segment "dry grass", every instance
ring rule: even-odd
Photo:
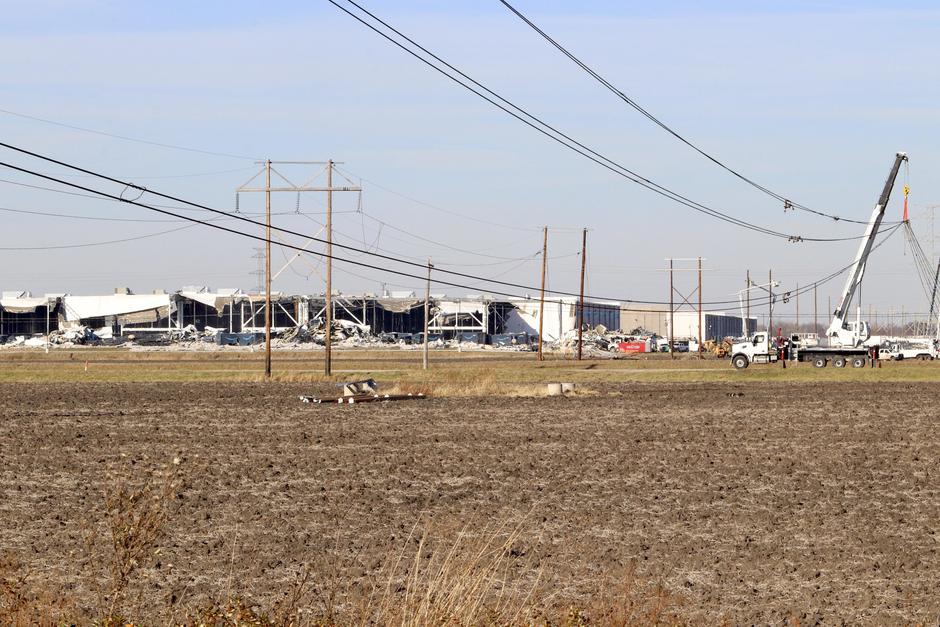
[[[491,368],[464,367],[410,372],[398,382],[389,387],[381,389],[384,393],[397,394],[422,393],[427,396],[448,397],[512,396],[519,397],[545,396],[547,392],[545,384],[514,382],[501,371]]]
[[[457,529],[436,523],[416,524],[401,546],[387,555],[384,568],[365,586],[343,581],[336,570],[314,576],[306,567],[280,601],[267,609],[252,603],[247,597],[229,592],[221,600],[190,609],[170,623],[190,627],[269,627],[282,626],[397,625],[408,627],[431,625],[473,626],[478,625],[557,625],[561,626],[614,625],[622,627],[682,624],[682,599],[637,574],[635,566],[616,579],[600,582],[595,597],[576,601],[562,599],[542,581],[542,569],[531,547],[536,541],[526,517],[512,517],[499,523],[466,523]],[[111,531],[108,585],[90,616],[22,574],[24,569],[12,559],[0,560],[0,624],[17,626],[91,623],[106,627],[163,623],[167,618],[134,615],[126,601],[137,564],[158,545],[173,512],[167,504],[179,484],[166,473],[132,488],[121,484],[110,498],[107,524]]]
[[[878,369],[815,369],[809,364],[791,364],[785,369],[777,365],[755,365],[741,372],[734,370],[727,359],[699,359],[686,355],[673,360],[662,354],[618,359],[586,359],[580,362],[550,353],[544,362],[536,362],[534,353],[433,351],[430,371],[422,371],[419,353],[412,351],[345,350],[335,353],[333,377],[323,376],[323,352],[284,351],[274,353],[274,381],[292,383],[323,383],[354,379],[373,378],[387,385],[400,384],[403,390],[462,396],[508,395],[523,396],[538,394],[538,385],[551,382],[570,381],[586,386],[625,381],[734,383],[753,381],[817,381],[836,382],[869,381],[936,381],[940,375],[940,362],[891,362]],[[262,352],[189,353],[185,352],[130,352],[124,349],[57,350],[47,355],[39,351],[0,351],[0,382],[124,382],[265,381]]]
[[[124,624],[122,616],[127,615],[130,608],[126,607],[134,573],[147,558],[159,553],[158,545],[166,533],[168,524],[176,508],[177,493],[184,487],[178,459],[162,468],[136,473],[130,464],[121,464],[109,472],[109,488],[104,497],[105,506],[103,520],[82,522],[84,540],[85,564],[97,595],[97,623],[106,626]],[[106,571],[106,577],[99,576],[102,570]],[[102,564],[101,553],[106,556]]]
[[[89,617],[62,591],[52,591],[37,578],[30,575],[28,567],[9,554],[0,559],[0,625],[56,625],[89,622],[106,627],[126,624],[128,593],[138,566],[156,550],[173,512],[175,497],[182,484],[179,469],[172,463],[162,469],[149,471],[138,477],[128,465],[121,465],[109,474],[110,489],[104,496],[104,512],[101,519],[82,522],[85,579],[96,594],[95,608]]]
[[[315,585],[306,569],[284,601],[267,612],[238,596],[198,610],[184,621],[184,625],[273,627],[277,625],[397,625],[404,627],[435,625],[468,626],[483,625],[555,625],[566,627],[609,625],[624,627],[685,624],[682,614],[683,599],[638,574],[634,564],[622,576],[599,583],[596,596],[575,602],[562,600],[542,580],[542,570],[528,547],[532,539],[526,517],[479,525],[467,523],[457,530],[430,522],[419,533],[420,523],[414,526],[401,548],[385,557],[386,567],[377,576],[370,587],[353,587],[328,575],[324,580],[329,587]]]

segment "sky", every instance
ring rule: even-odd
[[[858,241],[793,243],[717,220],[652,193],[551,141],[423,65],[327,2],[182,2],[136,3],[40,0],[28,3],[1,2],[0,136],[8,143],[179,198],[260,219],[264,194],[234,192],[260,170],[255,161],[341,161],[334,185],[360,185],[364,191],[334,193],[334,239],[339,244],[521,285],[510,293],[537,293],[543,226],[549,226],[548,287],[577,293],[582,229],[588,228],[586,293],[604,300],[669,300],[667,258],[704,258],[703,301],[734,301],[748,271],[764,280],[770,270],[783,291],[797,289],[852,263]],[[911,156],[892,197],[886,220],[900,219],[901,185],[909,181],[912,224],[928,256],[936,249],[931,206],[940,207],[940,103],[940,11],[929,2],[541,2],[518,0],[513,4],[618,88],[708,153],[775,192],[826,213],[867,221],[898,149]],[[824,238],[859,237],[865,226],[793,211],[730,175],[631,109],[531,31],[498,2],[370,2],[361,4],[475,79],[588,146],[651,180],[740,219],[782,232]],[[96,295],[124,285],[139,293],[195,285],[251,289],[258,284],[257,241],[184,222],[122,203],[61,193],[66,187],[0,167],[0,290]],[[862,293],[862,309],[926,311],[928,304],[900,230],[871,256]],[[423,277],[424,270],[338,248],[335,255],[377,268],[335,262],[333,286],[348,294],[424,288],[421,279],[392,275],[391,267]],[[305,235],[323,236],[325,193],[273,193],[274,225]],[[272,261],[277,291],[321,294],[325,265],[316,255],[302,255],[282,270],[294,253],[275,246]],[[128,190],[2,149],[0,160],[119,195]],[[500,291],[482,280],[450,278],[466,288],[436,284],[431,292],[453,296]],[[275,165],[287,179],[325,185],[322,165]],[[818,289],[820,318],[842,290],[842,276]],[[679,291],[691,292],[696,274],[682,271],[675,280]],[[260,235],[260,228],[225,218],[214,223]],[[153,142],[126,141],[22,116]],[[775,315],[796,314],[793,301],[778,304]],[[811,293],[800,299],[803,317],[813,310]],[[308,245],[306,237],[279,235],[288,244]],[[189,208],[186,216],[214,217]]]

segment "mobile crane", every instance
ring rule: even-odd
[[[834,367],[841,368],[849,364],[856,368],[865,367],[868,351],[865,342],[871,337],[868,322],[860,320],[860,306],[856,306],[855,319],[849,320],[850,306],[863,278],[869,257],[882,222],[889,198],[901,166],[907,159],[906,153],[898,152],[883,189],[872,213],[843,290],[840,303],[833,313],[833,318],[826,332],[829,342],[829,346],[797,347],[796,361],[812,362],[814,367],[822,368],[831,362]],[[769,363],[778,359],[768,331],[755,334],[750,340],[734,344],[731,353],[731,364],[738,369],[746,368],[751,363]]]

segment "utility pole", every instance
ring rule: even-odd
[[[546,225],[543,230],[543,243],[542,260],[541,283],[540,303],[539,314],[539,329],[538,346],[537,361],[544,361],[543,352],[543,333],[544,325],[545,291],[545,286],[547,267],[547,246],[548,228]]]
[[[769,284],[769,296],[768,323],[768,339],[773,336],[773,306],[774,302],[773,289],[772,270],[768,270]]]
[[[704,315],[702,309],[702,258],[698,256],[698,286],[697,290],[698,294],[698,351],[700,359],[704,359],[703,348],[702,346],[703,342],[703,317]]]
[[[581,260],[580,287],[578,323],[578,337],[577,358],[578,362],[582,360],[582,343],[584,320],[584,289],[586,261],[586,244],[587,228],[583,229]]]
[[[271,180],[270,176],[271,168],[271,162],[268,158],[265,163],[266,178],[265,189],[265,214],[266,218],[265,257],[265,378],[270,379],[272,371],[271,360],[271,326],[272,322],[271,301]]]
[[[673,360],[675,358],[674,349],[674,292],[673,271],[674,263],[672,258],[670,258],[669,272],[670,298],[669,336],[669,350],[670,356]]]
[[[750,291],[751,290],[747,289],[746,294],[746,311],[744,324],[745,332],[745,337],[749,337],[751,332],[749,328],[750,308]],[[746,288],[751,288],[751,283],[750,274],[748,268],[746,276]]]
[[[429,257],[427,265],[427,272],[426,295],[424,306],[424,333],[423,337],[424,341],[423,352],[423,369],[428,371],[429,365],[429,341],[428,337],[429,329],[429,306],[431,283],[431,272],[433,267]]]
[[[271,370],[270,339],[273,316],[271,297],[270,247],[271,241],[271,222],[270,217],[272,192],[288,192],[298,194],[302,192],[327,192],[326,249],[326,313],[327,321],[325,345],[326,347],[325,374],[331,374],[332,279],[332,195],[333,191],[344,192],[361,192],[361,187],[354,185],[333,187],[332,176],[336,162],[331,160],[325,162],[309,161],[277,161],[267,160],[259,163],[263,168],[235,190],[237,194],[244,192],[264,192],[266,209],[265,278],[265,298],[266,376],[270,378]],[[312,185],[313,181],[319,176],[319,172],[300,185],[296,185],[274,167],[282,165],[299,166],[326,165],[327,187]],[[262,188],[250,186],[263,173],[265,177],[265,184]],[[272,173],[284,182],[283,186],[272,187],[271,180]],[[302,248],[304,249],[317,239],[313,235]],[[287,268],[299,255],[295,255],[281,271]]]
[[[796,318],[795,327],[796,327],[795,331],[799,333],[800,327],[800,322],[799,299],[799,285],[797,282],[795,291],[796,309]]]
[[[818,320],[818,312],[817,299],[818,295],[817,293],[818,289],[818,285],[814,282],[814,288],[813,292],[814,296],[814,331],[818,336],[819,331]]]
[[[327,163],[327,187],[326,242],[326,274],[325,283],[326,287],[325,306],[325,351],[324,374],[328,376],[332,375],[332,321],[333,315],[332,306],[332,186],[333,162],[330,158]]]

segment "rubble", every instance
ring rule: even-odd
[[[77,345],[97,345],[101,343],[101,338],[96,331],[89,327],[80,326],[68,330],[54,331],[49,334],[49,343],[53,345],[62,345],[67,347]]]
[[[125,336],[112,333],[112,326],[99,328],[73,326],[66,330],[52,331],[47,338],[42,334],[0,337],[0,346],[15,347],[64,347],[126,344],[129,349],[137,351],[161,350],[184,351],[257,350],[263,346],[265,337],[256,327],[242,332],[231,332],[208,325],[201,330],[193,323],[183,327],[163,330],[150,328],[137,330],[125,329]],[[423,349],[423,333],[393,332],[373,333],[371,326],[344,319],[332,320],[331,335],[333,347],[345,349],[362,348],[396,348],[400,350],[417,351]],[[525,352],[537,350],[538,337],[530,332],[490,334],[477,331],[458,332],[448,339],[439,333],[429,333],[429,347],[437,350],[448,349],[459,351],[502,351]],[[272,348],[279,350],[319,350],[324,346],[326,330],[323,320],[317,319],[306,325],[276,330],[272,336]],[[595,358],[610,357],[621,354],[622,342],[635,339],[637,333],[625,334],[599,325],[583,330],[584,355]],[[544,343],[543,350],[571,354],[577,347],[578,335],[576,330],[570,330],[558,341]]]
[[[618,358],[624,353],[649,352],[656,352],[657,340],[656,334],[639,327],[628,333],[620,331],[611,331],[601,324],[591,328],[585,327],[582,332],[582,354],[592,358]],[[566,354],[577,352],[578,342],[578,330],[574,329],[567,332],[560,341],[551,343],[551,348]],[[638,350],[635,345],[648,345]]]

